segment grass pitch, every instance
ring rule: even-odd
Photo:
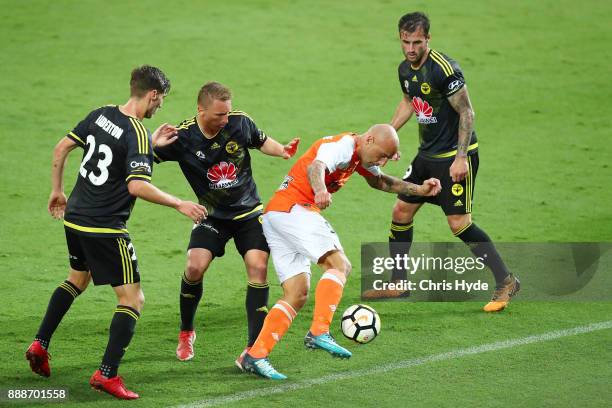
[[[314,139],[348,130],[362,132],[372,124],[389,120],[401,96],[395,68],[402,59],[396,31],[397,19],[406,12],[421,9],[432,19],[432,46],[456,59],[464,70],[475,110],[481,160],[474,202],[474,218],[497,242],[612,241],[610,142],[609,86],[612,32],[608,28],[612,7],[605,1],[477,2],[354,2],[272,1],[234,2],[10,1],[0,1],[2,63],[0,67],[0,147],[4,153],[0,165],[2,306],[0,310],[0,388],[69,388],[71,406],[114,406],[115,400],[88,390],[87,381],[102,356],[115,300],[110,287],[89,288],[73,306],[51,342],[53,376],[46,380],[31,373],[22,355],[36,331],[52,290],[66,277],[67,259],[62,226],[46,215],[51,151],[56,142],[95,106],[126,101],[130,68],[145,62],[162,67],[174,84],[161,112],[145,124],[151,129],[164,122],[176,123],[194,114],[197,90],[207,80],[217,80],[233,88],[235,107],[248,112],[262,129],[281,142],[300,135],[303,151]],[[173,406],[277,386],[236,372],[231,364],[246,342],[243,302],[246,283],[242,262],[233,247],[207,271],[204,298],[199,311],[196,359],[184,365],[173,357],[178,327],[178,289],[191,225],[176,212],[140,201],[128,225],[139,257],[147,302],[135,336],[119,372],[142,398],[132,404],[145,407]],[[608,406],[612,403],[610,329],[344,380],[331,378],[325,384],[227,403],[236,406],[434,406]],[[355,352],[351,361],[336,361],[321,353],[308,353],[300,343],[309,323],[312,304],[307,305],[271,357],[276,367],[290,377],[288,385],[488,343],[610,320],[612,303],[515,303],[499,315],[484,315],[476,303],[378,303],[374,305],[384,321],[381,336],[366,346],[347,345]],[[372,190],[357,176],[339,193],[325,216],[337,230],[356,272],[349,281],[340,309],[359,301],[359,243],[386,240],[394,196]],[[270,196],[291,164],[253,152],[254,173],[263,200]],[[416,220],[415,235],[417,241],[449,241],[453,239],[439,208],[423,207]],[[154,183],[185,199],[193,196],[176,165],[156,165]],[[400,131],[403,159],[386,167],[389,174],[402,175],[417,147],[416,123],[412,121]],[[66,191],[74,184],[79,161],[74,153],[66,170]],[[276,277],[270,265],[271,303],[281,294]],[[524,281],[538,271],[517,271]]]

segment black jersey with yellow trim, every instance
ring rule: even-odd
[[[457,62],[441,52],[431,49],[425,61],[419,69],[414,69],[407,60],[402,61],[398,68],[399,79],[402,91],[411,101],[416,119],[419,125],[419,155],[426,158],[443,159],[455,156],[458,142],[458,134],[459,116],[447,99],[465,86],[465,80],[461,69]],[[472,132],[468,154],[474,154],[477,150],[478,144],[475,132]]]
[[[209,217],[228,220],[245,220],[258,216],[262,213],[262,204],[252,175],[250,149],[259,149],[266,141],[266,135],[247,114],[241,111],[231,111],[228,122],[212,139],[204,136],[195,117],[185,120],[178,125],[178,139],[170,145],[154,148],[156,162],[176,161],[201,204],[207,208]]]
[[[64,224],[76,233],[110,237],[128,235],[126,224],[136,199],[129,192],[127,186],[131,180],[151,181],[153,161],[151,136],[140,120],[122,113],[116,105],[109,105],[94,110],[66,136],[85,150],[84,151],[76,183],[67,202]]]

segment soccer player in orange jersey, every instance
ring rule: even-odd
[[[324,271],[315,291],[315,306],[311,327],[304,340],[306,348],[322,349],[337,357],[350,358],[351,352],[337,344],[328,331],[333,315],[340,300],[347,277],[351,270],[351,265],[344,252],[337,235],[331,226],[319,213],[333,203],[331,194],[341,189],[355,170],[364,177],[371,187],[388,192],[424,196],[435,196],[441,191],[439,179],[431,178],[418,185],[385,174],[379,169],[398,153],[399,141],[396,131],[389,125],[379,124],[372,127],[364,134],[345,133],[335,136],[326,137],[315,142],[295,164],[264,210],[263,228],[284,293],[282,297],[272,308],[266,318],[259,336],[243,360],[244,369],[266,378],[281,380],[287,377],[273,369],[268,359],[268,355],[287,330],[307,299],[310,283],[310,263],[317,263]]]

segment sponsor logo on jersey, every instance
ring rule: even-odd
[[[289,184],[293,179],[293,177],[286,175],[284,178],[283,182],[281,184],[278,189],[278,191],[287,189]]]
[[[425,82],[426,83],[422,83],[420,88],[422,93],[426,95],[430,93],[431,89],[430,85],[429,84]]]
[[[219,149],[220,147],[220,145],[216,142],[215,142],[211,145],[210,149],[212,150]]]
[[[418,82],[418,78],[417,78],[416,74],[415,74],[412,79],[412,82]]]
[[[405,92],[408,93],[409,89],[409,81],[407,80],[405,80],[404,83]]]
[[[206,155],[201,151],[197,151],[196,154],[196,155],[199,159],[204,160],[206,159]]]
[[[413,97],[412,101],[412,105],[414,110],[416,114],[417,120],[419,124],[430,124],[437,123],[437,118],[433,116],[432,117],[433,109],[429,104],[425,101],[419,97]]]
[[[239,149],[239,148],[238,144],[234,141],[231,141],[227,143],[225,148],[228,154],[232,154],[236,153]]]
[[[208,169],[207,176],[211,183],[209,183],[209,188],[214,189],[224,189],[232,187],[238,183],[237,174],[237,169],[234,164],[223,161],[215,165]]]
[[[452,194],[456,196],[460,196],[463,192],[464,190],[461,184],[453,184],[453,186],[451,188]]]
[[[141,162],[133,161],[130,163],[130,167],[133,169],[139,168],[146,171],[146,172],[151,173],[151,169],[150,164],[146,162]]]
[[[452,81],[448,86],[449,92],[453,92],[460,88],[464,83],[462,80],[454,80],[456,81]]]
[[[118,126],[102,115],[101,115],[96,119],[95,123],[100,127],[106,132],[115,138],[119,139],[123,133],[123,129]]]

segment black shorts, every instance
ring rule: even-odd
[[[109,284],[114,287],[132,283],[140,282],[140,278],[137,259],[133,245],[129,237],[109,237],[89,236],[75,233],[71,228],[65,226],[65,232],[69,255],[70,267],[78,271],[90,271],[95,285],[104,285]]]
[[[409,203],[423,203],[427,202],[440,206],[446,215],[454,215],[467,214],[472,212],[473,195],[475,182],[479,164],[479,159],[477,152],[468,156],[468,173],[465,179],[458,183],[453,182],[450,176],[450,168],[455,158],[450,158],[447,160],[430,160],[417,156],[407,170],[403,180],[417,184],[422,184],[424,180],[433,177],[437,178],[441,181],[442,190],[438,196],[432,197],[409,196],[399,194],[398,198],[403,201]]]
[[[261,216],[243,220],[224,220],[212,218],[205,219],[199,224],[194,225],[192,231],[188,249],[197,248],[209,249],[215,257],[222,257],[225,252],[225,246],[229,239],[233,238],[236,248],[243,258],[247,250],[256,249],[269,253],[270,251],[262,229]]]

